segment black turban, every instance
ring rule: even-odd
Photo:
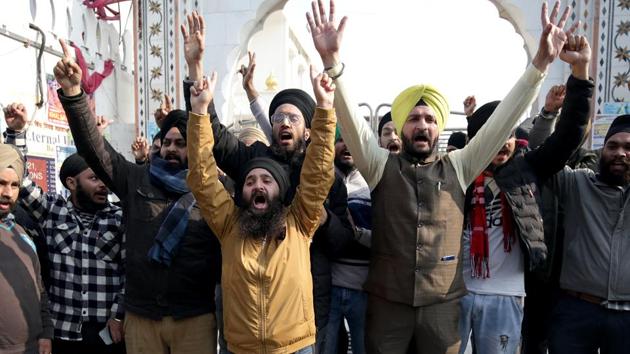
[[[271,117],[275,112],[278,107],[284,104],[292,104],[298,108],[304,118],[306,128],[311,128],[311,121],[314,115],[316,103],[311,97],[311,96],[304,91],[299,89],[285,89],[276,94],[271,102],[269,109],[269,118],[271,122]]]
[[[466,133],[457,131],[459,132],[453,132],[450,136],[448,140],[447,145],[457,147],[455,148],[460,149],[464,148],[467,143],[468,139]]]
[[[63,185],[67,188],[66,181],[67,177],[74,177],[89,168],[88,164],[85,161],[82,157],[75,153],[66,158],[62,164],[61,169],[60,167],[59,177]]]
[[[467,131],[468,133],[468,138],[471,139],[474,137],[492,114],[500,102],[501,101],[493,101],[483,105],[479,108],[469,117],[467,117],[468,123]]]
[[[163,122],[161,129],[159,133],[160,140],[162,143],[166,135],[171,128],[176,127],[179,131],[185,140],[187,140],[187,129],[188,115],[186,111],[177,109],[174,109],[168,113]]]
[[[386,114],[382,116],[381,120],[379,121],[378,128],[378,135],[380,138],[382,131],[382,130],[385,124],[392,121],[391,112],[387,112]]]
[[[605,137],[605,143],[612,135],[622,132],[626,132],[630,133],[630,114],[624,114],[626,115],[621,115],[615,118],[615,119],[610,126],[608,131]]]
[[[246,163],[242,169],[236,185],[235,198],[236,202],[239,206],[243,206],[242,202],[242,190],[247,176],[253,169],[260,168],[267,170],[270,173],[277,183],[279,187],[279,198],[284,205],[286,201],[287,192],[290,186],[289,177],[287,171],[277,162],[269,158],[263,157],[258,157],[250,160]]]

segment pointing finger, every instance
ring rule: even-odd
[[[62,48],[63,53],[64,57],[70,57],[70,54],[69,49],[66,43],[63,39],[59,39],[59,42]]]

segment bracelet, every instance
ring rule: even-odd
[[[342,67],[338,74],[334,76],[329,76],[332,80],[336,80],[338,78],[344,73],[345,67],[345,63],[341,62]],[[335,66],[326,68],[325,67],[324,71],[327,72],[331,70],[337,66],[336,64]]]

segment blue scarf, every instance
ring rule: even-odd
[[[180,195],[180,197],[171,208],[161,225],[157,235],[154,240],[154,244],[148,252],[149,259],[160,264],[170,266],[173,259],[186,232],[191,210],[195,203],[195,199],[193,195],[190,191],[186,183],[186,177],[188,170],[180,167],[174,167],[161,158],[157,154],[152,157],[149,169],[151,183],[156,187],[167,190],[169,192]]]

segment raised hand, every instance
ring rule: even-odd
[[[149,153],[149,147],[147,142],[144,137],[139,136],[134,141],[131,146],[132,153],[137,163],[138,162],[143,162],[147,161]]]
[[[171,100],[169,96],[165,94],[163,99],[159,108],[158,107],[154,113],[155,122],[159,129],[161,127],[164,120],[168,114],[172,109],[172,105]]]
[[[566,89],[565,85],[554,85],[547,93],[544,106],[544,110],[547,112],[554,112],[552,113],[558,112],[561,108],[563,104],[565,97],[566,93]]]
[[[330,77],[325,73],[318,73],[311,64],[310,71],[311,81],[313,86],[313,90],[315,94],[316,98],[317,107],[325,109],[331,109],[333,106],[335,85]]]
[[[577,28],[580,22],[576,22],[568,31],[564,31],[564,27],[571,12],[570,6],[566,7],[559,21],[554,24],[559,11],[560,3],[558,0],[553,7],[550,17],[548,14],[548,6],[546,2],[543,2],[541,13],[541,22],[543,30],[541,36],[538,50],[531,63],[542,72],[546,72],[549,66],[559,55],[566,43],[568,35],[572,34]]]
[[[201,76],[203,71],[202,66],[203,53],[205,48],[205,23],[203,17],[193,10],[192,14],[187,15],[188,29],[182,24],[180,29],[183,37],[184,45],[184,56],[189,68],[189,79],[196,81],[201,80]]]
[[[259,95],[253,83],[253,79],[256,65],[256,54],[252,52],[248,52],[249,60],[248,66],[242,65],[238,72],[243,76],[242,85],[247,94],[249,100],[251,101],[259,96]]]
[[[4,108],[5,121],[8,128],[14,131],[18,132],[23,130],[29,122],[28,115],[27,111],[25,107],[22,103],[13,103],[8,106]]]
[[[217,73],[213,72],[209,80],[206,76],[201,80],[196,82],[190,87],[192,112],[201,115],[207,115],[207,109],[211,101],[212,101],[217,80]]]
[[[476,99],[474,95],[473,95],[466,97],[463,103],[464,107],[464,112],[467,117],[471,117],[474,112],[476,107]]]
[[[334,0],[330,0],[330,13],[327,17],[322,0],[317,0],[317,3],[312,0],[312,14],[307,12],[306,16],[312,38],[316,49],[319,53],[325,67],[331,67],[339,63],[339,51],[347,19],[346,15],[342,18],[338,27],[335,24],[335,5]]]
[[[97,116],[96,117],[96,124],[97,128],[101,134],[102,135],[107,127],[113,122],[113,121],[106,119],[105,116],[101,115]]]
[[[583,80],[588,80],[588,69],[592,53],[590,45],[586,37],[577,35],[569,35],[568,39],[563,51],[559,54],[561,59],[572,66],[572,75]]]
[[[81,85],[82,71],[78,65],[71,56],[69,48],[63,39],[60,39],[59,42],[61,45],[63,53],[63,57],[56,65],[53,71],[56,79],[60,86],[65,96],[75,96],[81,94]]]

